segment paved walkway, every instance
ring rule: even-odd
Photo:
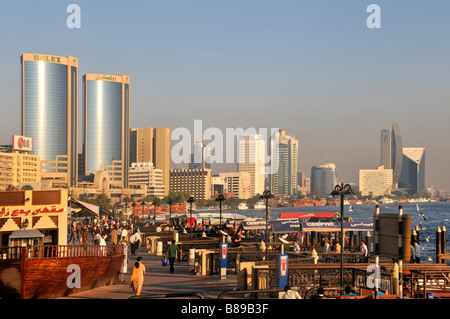
[[[162,266],[162,257],[147,253],[142,246],[135,256],[129,256],[128,267],[129,271],[125,276],[126,284],[119,283],[102,287],[58,299],[126,299],[135,296],[130,285],[131,270],[137,256],[142,256],[144,264],[146,268],[146,274],[142,291],[141,292],[141,297],[154,294],[196,293],[202,295],[204,299],[216,299],[222,292],[233,290],[237,284],[237,280],[236,275],[227,275],[227,279],[220,279],[220,275],[214,276],[207,276],[197,275],[191,270],[192,266],[189,266],[187,261],[175,263],[175,272],[170,274],[169,265]]]

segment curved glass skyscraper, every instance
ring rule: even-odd
[[[21,58],[22,72],[22,135],[33,138],[34,153],[40,156],[43,167],[43,172],[62,172],[67,173],[67,182],[70,186],[74,186],[77,180],[77,167],[78,163],[77,156],[78,94],[78,60],[72,56],[64,57],[41,54],[24,53]]]
[[[86,174],[93,173],[101,169],[110,170],[111,181],[121,182],[121,187],[127,187],[128,181],[129,153],[129,76],[123,75],[87,74],[83,77],[84,93],[84,144],[85,170]]]
[[[393,189],[397,189],[402,169],[403,151],[402,141],[402,137],[398,123],[392,123],[392,131],[386,130],[385,129],[381,131],[381,165],[383,165],[385,169],[393,169]]]

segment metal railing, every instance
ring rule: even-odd
[[[115,256],[123,254],[123,247],[119,245],[108,246],[90,245],[32,245],[34,246],[20,247],[15,247],[1,248],[0,253],[1,259],[20,260],[24,252],[26,257],[31,259],[38,258],[66,258],[90,256],[109,257]]]

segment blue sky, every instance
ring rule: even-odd
[[[0,66],[0,108],[9,118],[0,129],[0,143],[9,144],[12,134],[20,134],[20,56],[24,51],[78,57],[80,65],[80,79],[86,73],[128,74],[131,78],[131,127],[184,127],[192,129],[194,120],[203,120],[203,128],[285,128],[300,141],[300,167],[309,177],[311,165],[320,164],[328,159],[336,164],[340,181],[357,183],[359,168],[375,168],[379,165],[380,131],[396,122],[400,124],[405,147],[426,147],[426,185],[450,190],[449,101],[450,3],[446,1],[308,0],[252,0],[92,1],[13,1],[2,4],[0,15]],[[70,29],[66,27],[67,7],[72,2],[81,7],[81,29]],[[381,9],[381,29],[369,29],[366,24],[368,4],[377,3]]]

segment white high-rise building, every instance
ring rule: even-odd
[[[399,188],[406,191],[410,194],[416,194],[421,193],[426,191],[425,182],[425,148],[407,147],[409,148],[403,148],[403,154],[402,169],[400,178],[399,183]]]
[[[373,196],[382,196],[391,194],[392,189],[393,173],[393,169],[385,169],[384,166],[381,166],[376,169],[359,169],[359,189],[362,195],[366,196],[371,194]]]
[[[248,172],[250,175],[250,197],[263,193],[265,189],[265,150],[265,142],[260,134],[249,134],[241,137],[239,142],[238,163],[238,172]]]
[[[138,185],[146,185],[147,189],[147,196],[154,196],[159,198],[163,198],[165,193],[165,187],[163,183],[163,173],[162,169],[155,168],[151,162],[144,162],[140,163],[133,163],[129,170],[129,186]]]
[[[270,174],[270,188],[272,193],[277,194],[282,194],[291,196],[297,194],[298,178],[298,140],[291,136],[286,134],[286,130],[283,129],[279,131],[278,144],[278,149],[277,153],[272,150],[272,153],[275,158],[274,172]]]
[[[191,155],[191,161],[189,164],[189,169],[196,169],[211,168],[210,162],[211,160],[211,148],[204,145],[203,142],[196,142],[194,145],[194,149],[192,154]]]
[[[332,192],[336,184],[336,165],[332,163],[328,162],[321,165],[311,167],[310,190],[311,193],[319,193],[328,195]]]

